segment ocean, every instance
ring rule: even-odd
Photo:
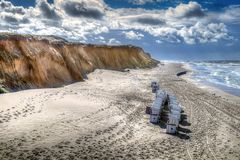
[[[193,79],[200,83],[216,87],[224,91],[237,96],[240,96],[240,61],[203,61],[201,62],[188,62],[187,65],[194,71],[192,75],[191,75]]]

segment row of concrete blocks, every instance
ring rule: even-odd
[[[150,120],[151,123],[158,123],[160,118],[161,113],[163,109],[164,105],[167,100],[167,96],[166,92],[165,92],[161,90],[157,90],[156,94],[156,98],[151,107]]]
[[[162,90],[160,90],[159,85],[155,82],[151,82],[152,92],[156,94],[156,98],[152,105],[150,109],[150,122],[153,123],[158,123],[165,103],[168,102],[169,111],[170,111],[168,115],[168,119],[166,132],[172,134],[176,133],[179,122],[181,117],[181,113],[182,109],[175,96],[169,95],[164,91]]]
[[[160,88],[159,89],[159,84],[157,82],[153,82],[151,83],[152,93],[156,93]]]
[[[182,108],[177,100],[178,99],[174,96],[170,95],[168,95],[168,106],[170,111],[168,116],[167,129],[167,133],[173,134],[177,132],[177,130],[179,123],[181,119],[181,116]]]

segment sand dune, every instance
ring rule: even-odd
[[[102,70],[97,70],[89,75],[89,79],[85,82],[76,83],[59,88],[51,89],[46,89],[28,90],[0,95],[0,159],[6,160],[21,159],[124,159],[223,159],[236,160],[240,159],[240,115],[240,106],[238,97],[228,96],[224,100],[219,91],[214,95],[206,90],[198,88],[197,86],[186,80],[175,76],[178,71],[183,70],[176,64],[169,64],[152,69],[131,70],[130,72],[122,72]],[[175,94],[183,106],[188,122],[180,126],[182,131],[179,135],[175,136],[165,134],[165,129],[159,126],[149,123],[149,116],[145,114],[145,107],[150,106],[155,96],[151,93],[150,82],[153,80],[158,80],[161,87],[171,93]]]

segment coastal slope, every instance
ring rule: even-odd
[[[143,68],[156,66],[157,62],[150,57],[150,55],[145,53],[142,48],[131,46],[115,46],[93,45],[87,44],[71,43],[57,37],[51,36],[40,36],[20,35],[2,34],[0,37],[0,84],[9,89],[13,90],[17,90],[31,88],[56,87],[61,85],[84,80],[87,74],[97,69],[102,69],[121,70],[127,68]]]

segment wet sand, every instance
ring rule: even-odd
[[[84,82],[75,83],[61,88],[49,89],[28,90],[15,93],[11,93],[0,95],[0,160],[24,160],[28,159],[33,160],[48,160],[55,159],[59,160],[72,159],[153,159],[223,159],[236,160],[240,159],[240,98],[230,95],[227,96],[220,91],[201,88],[185,78],[181,78],[176,77],[176,73],[183,70],[179,64],[166,64],[153,69],[132,70],[129,72],[121,72],[102,70],[98,70],[88,75],[89,79]],[[144,114],[146,106],[150,106],[154,99],[154,94],[151,93],[150,84],[152,80],[157,80],[162,88],[170,93],[175,94],[183,107],[188,121],[180,126],[181,132],[176,136],[165,134],[165,128],[149,123],[149,115]]]

